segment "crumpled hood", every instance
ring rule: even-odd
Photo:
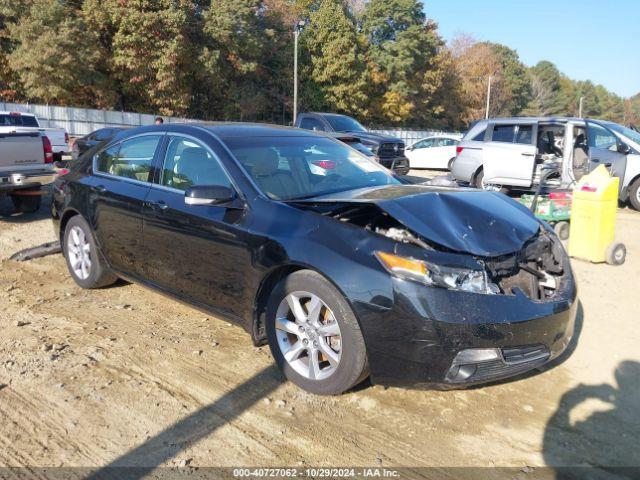
[[[429,241],[451,250],[483,257],[493,257],[516,252],[523,248],[524,243],[536,235],[540,228],[540,224],[530,211],[517,202],[500,193],[472,190],[439,188],[411,185],[398,185],[379,188],[353,191],[318,197],[312,200],[319,201],[362,202],[376,205],[406,227]]]

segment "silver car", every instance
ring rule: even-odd
[[[546,183],[551,187],[570,188],[577,180],[600,164],[604,164],[620,181],[619,199],[624,202],[629,201],[633,209],[640,210],[640,133],[612,122],[578,118],[517,117],[483,120],[476,123],[464,136],[457,148],[457,154],[451,169],[453,176],[458,182],[489,190],[506,190],[510,189],[529,190],[537,187],[546,172],[558,172],[548,176]]]

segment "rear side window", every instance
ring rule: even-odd
[[[440,141],[440,146],[454,146],[458,144],[460,142],[459,141],[452,139],[446,138],[442,138]],[[484,134],[483,132],[483,136],[484,138]]]
[[[496,142],[512,143],[514,139],[514,136],[516,128],[515,125],[494,125],[492,134],[491,141]]]
[[[304,118],[303,118],[300,124],[300,128],[311,130],[322,131],[326,130],[325,129],[322,123],[318,120],[313,118],[308,117]]]
[[[516,134],[515,143],[522,144],[532,144],[532,125],[519,125]]]
[[[161,139],[161,135],[148,135],[127,140],[102,152],[98,156],[97,163],[98,171],[121,177],[128,178],[140,181],[148,181],[151,168],[156,149]]]
[[[484,138],[486,133],[486,129],[484,130],[483,130],[471,139],[474,141],[484,141]]]

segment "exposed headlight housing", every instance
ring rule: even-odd
[[[500,292],[499,287],[489,281],[486,271],[460,268],[445,267],[428,262],[378,251],[374,254],[387,271],[396,276],[431,286],[483,294],[496,294]]]

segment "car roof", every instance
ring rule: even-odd
[[[35,117],[35,114],[29,112],[17,111],[0,111],[0,114],[5,115],[17,115],[26,116]]]

